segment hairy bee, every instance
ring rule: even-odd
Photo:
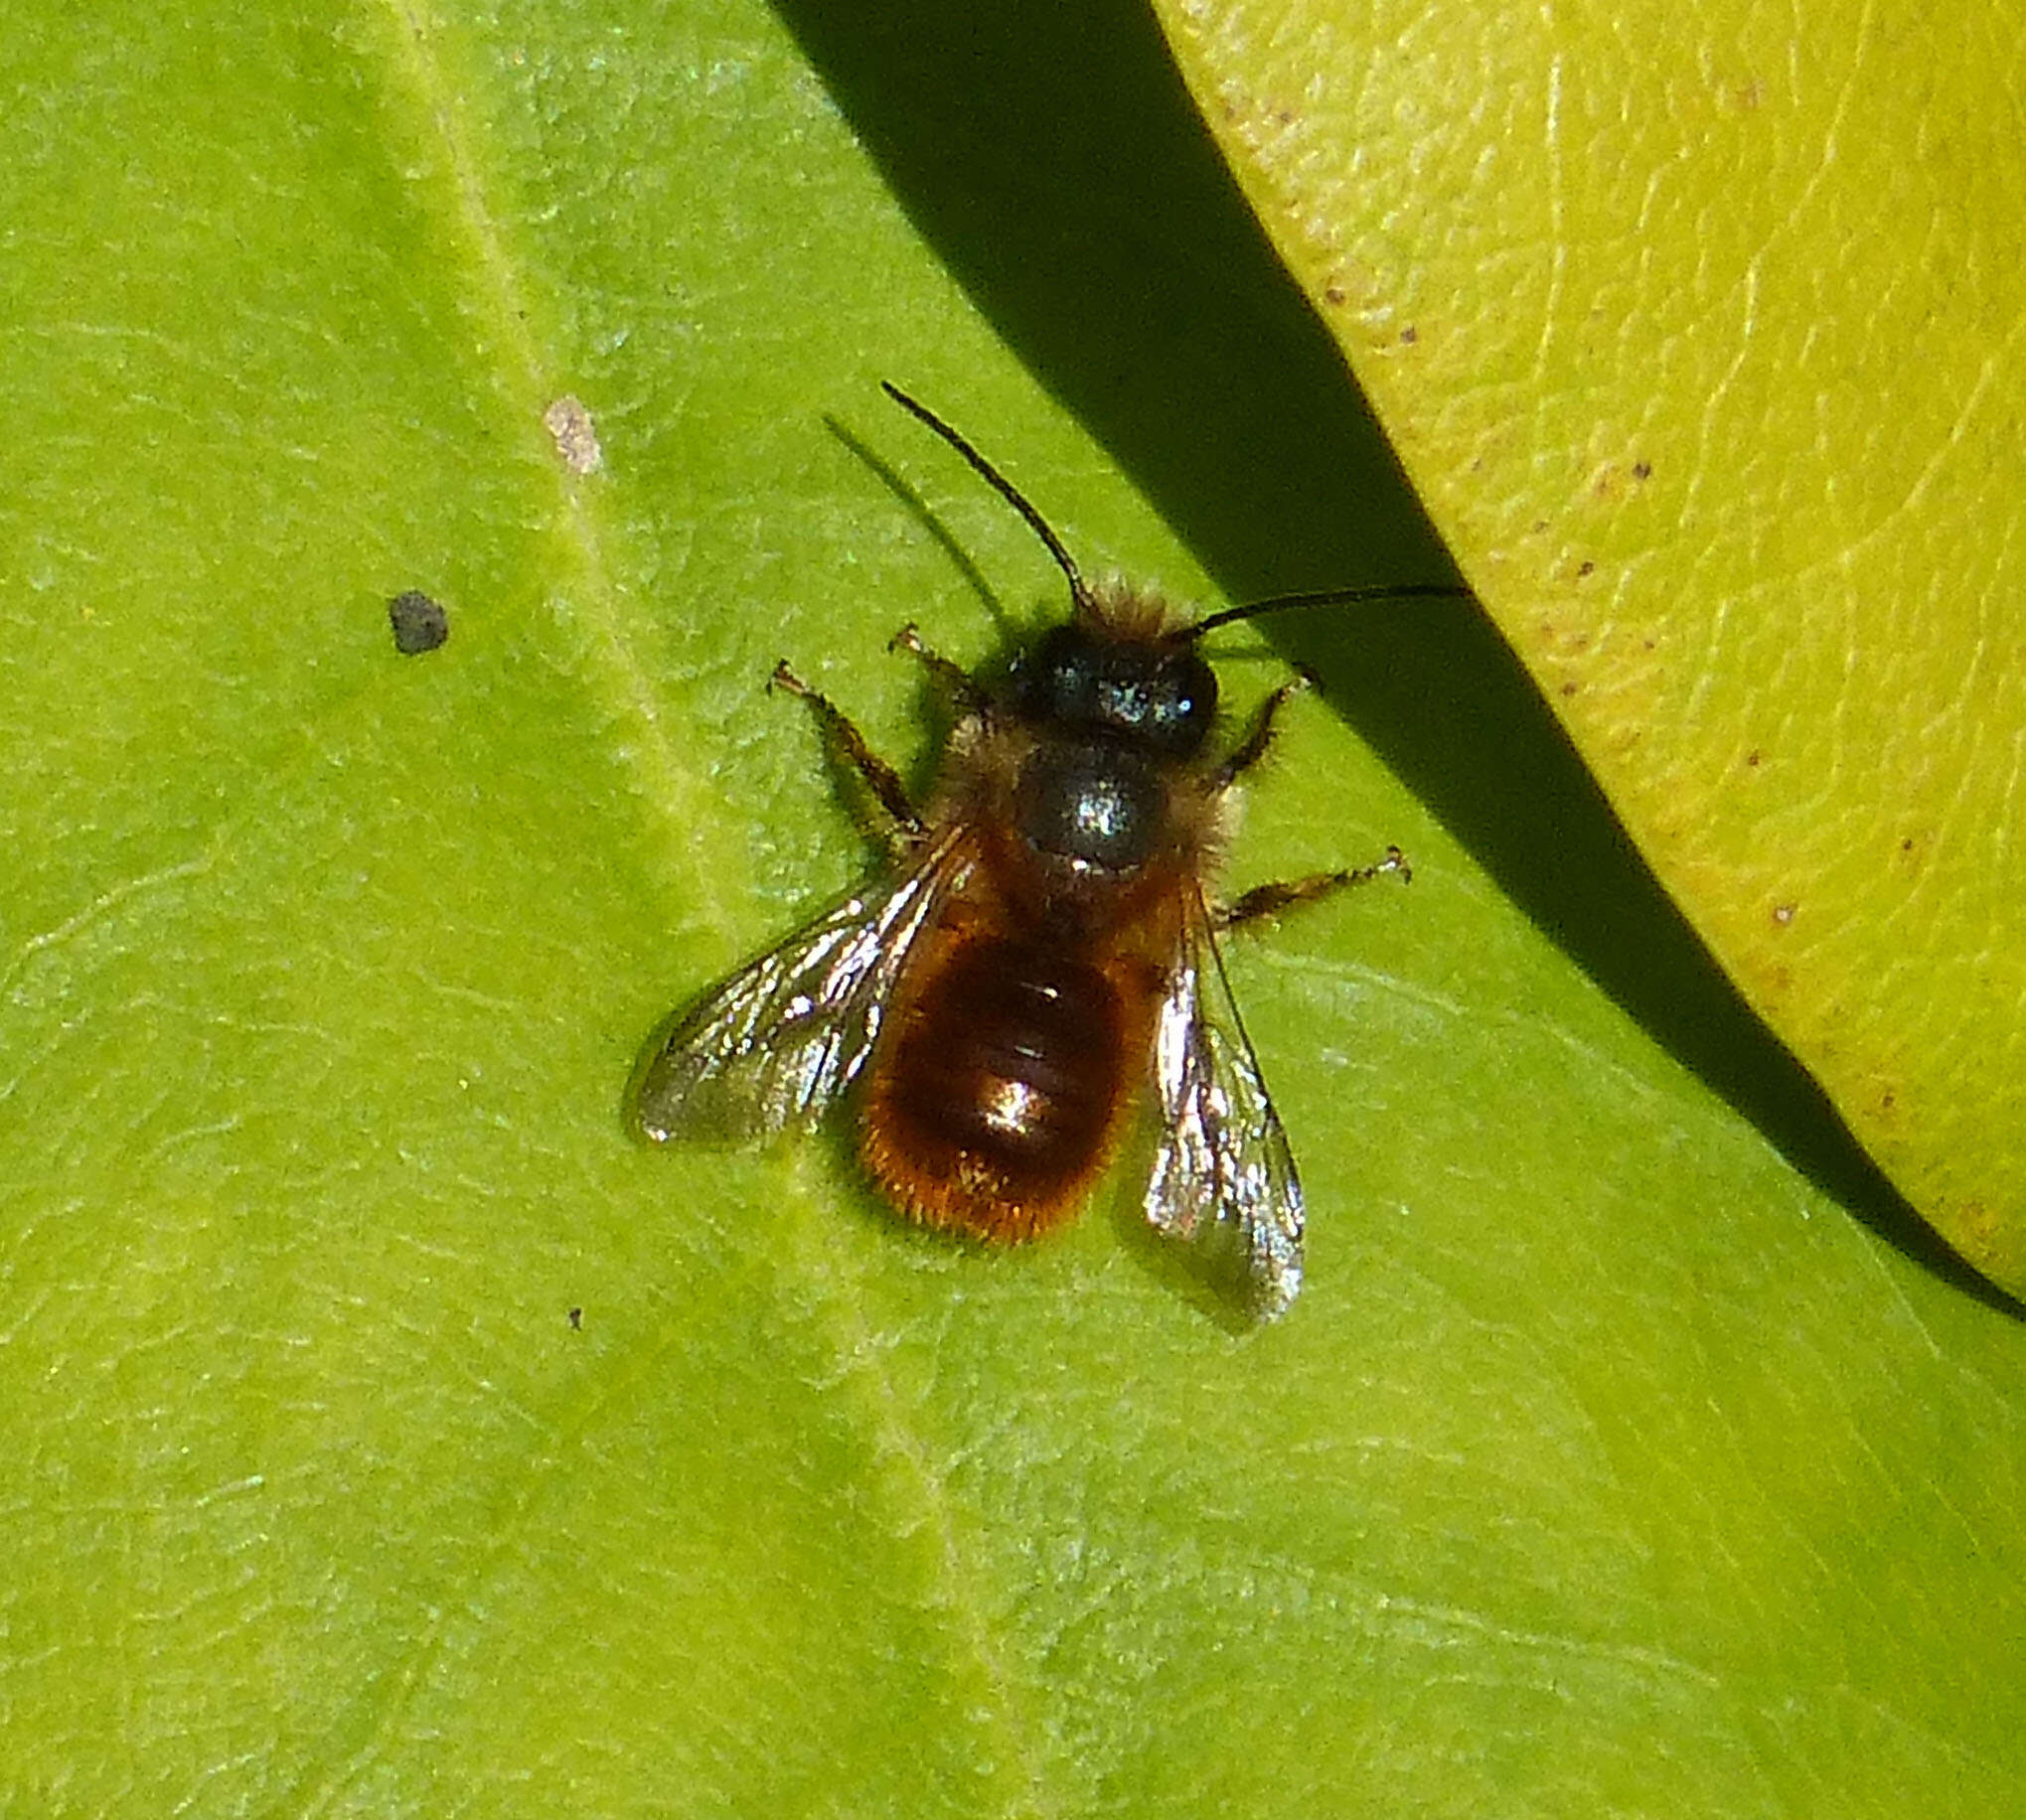
[[[842,712],[780,665],[773,682],[812,703],[891,824],[899,865],[731,977],[655,1038],[632,1087],[633,1122],[649,1139],[749,1140],[809,1122],[851,1092],[865,1171],[897,1208],[923,1223],[990,1242],[1031,1239],[1075,1212],[1114,1152],[1133,1109],[1151,1089],[1159,1130],[1143,1210],[1156,1230],[1237,1268],[1251,1312],[1268,1319],[1286,1310],[1303,1282],[1304,1203],[1296,1165],[1223,973],[1216,933],[1407,865],[1396,847],[1372,865],[1260,887],[1219,908],[1209,896],[1236,781],[1268,752],[1276,714],[1301,682],[1276,689],[1233,749],[1212,754],[1218,682],[1198,644],[1208,630],[1267,610],[1368,598],[1458,592],[1434,585],[1287,597],[1186,620],[1147,592],[1089,584],[1041,515],[960,433],[891,384],[886,392],[957,451],[1036,531],[1069,582],[1072,616],[1019,646],[1000,673],[981,681],[927,650],[910,627],[896,639],[950,689],[956,714],[929,801],[919,806]]]

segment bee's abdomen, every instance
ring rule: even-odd
[[[1016,940],[968,940],[932,971],[921,994],[902,1009],[876,1054],[863,1093],[863,1152],[869,1172],[899,1205],[928,1223],[998,1240],[1028,1238],[1072,1212],[1107,1157],[1128,1088],[1130,1012],[1111,977],[1080,958]]]

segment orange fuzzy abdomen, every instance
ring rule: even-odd
[[[1030,1238],[1072,1214],[1110,1155],[1125,1112],[1146,1069],[1147,997],[1132,969],[1099,965],[1092,957],[1030,941],[973,934],[922,970],[921,989],[895,1011],[862,1087],[862,1153],[870,1175],[898,1206],[928,1224],[999,1242]]]

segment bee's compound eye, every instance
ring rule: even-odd
[[[1039,723],[1062,728],[1091,725],[1097,713],[1097,656],[1101,643],[1087,631],[1073,625],[1059,625],[1015,656],[1011,675],[1013,704],[1021,715]]]
[[[1192,756],[1204,744],[1217,710],[1217,684],[1214,673],[1193,646],[1184,646],[1161,657],[1160,685],[1155,691],[1146,729],[1151,739],[1165,755],[1177,758]]]

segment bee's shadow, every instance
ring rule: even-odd
[[[965,583],[978,598],[1003,643],[1010,643],[1022,622],[1008,610],[979,565],[915,486],[896,467],[834,414],[825,413],[823,423],[836,440],[879,481],[909,516],[922,526],[948,558]]]

